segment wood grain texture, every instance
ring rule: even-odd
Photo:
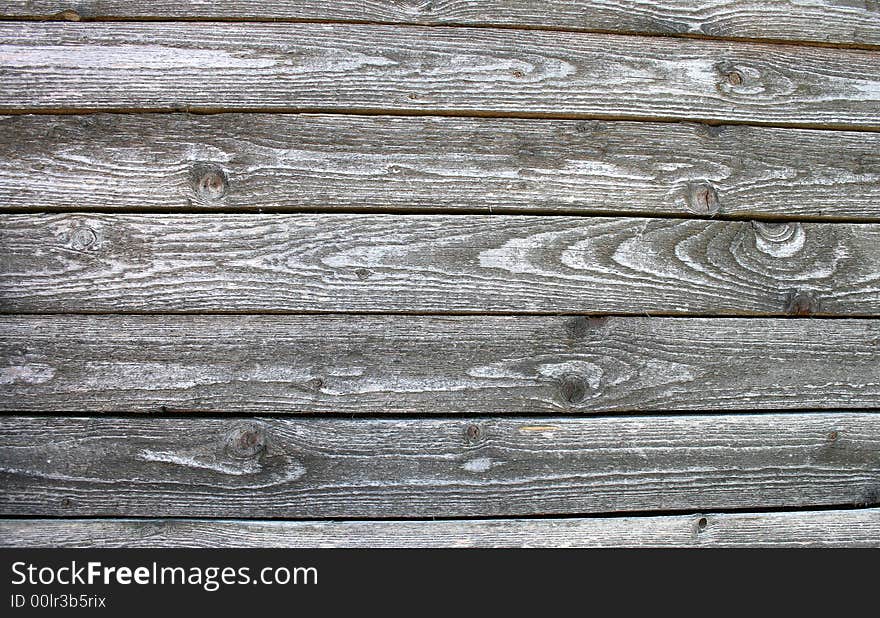
[[[880,52],[812,47],[540,31],[325,24],[59,23],[9,22],[0,24],[0,68],[4,89],[0,110],[254,110],[508,114],[595,117],[693,119],[880,129]]]
[[[153,412],[399,414],[491,414],[619,411],[724,410],[880,407],[880,322],[867,320],[703,319],[659,318],[453,317],[312,315],[304,316],[29,316],[0,318],[0,410],[8,412]]]
[[[63,17],[70,19],[132,18],[275,19],[370,21],[433,25],[446,24],[524,26],[666,34],[688,34],[727,37],[764,38],[875,45],[880,44],[880,22],[876,1],[814,0],[808,2],[794,2],[790,0],[620,0],[586,2],[575,0],[397,0],[339,0],[332,2],[318,2],[314,0],[277,0],[270,2],[247,0],[226,0],[208,3],[200,0],[67,0],[0,0],[0,16]]]
[[[875,505],[880,497],[880,415],[874,413],[798,414],[577,418],[474,418],[458,420],[280,419],[1,417],[0,422],[0,514],[32,516],[111,516],[276,518],[348,518],[495,516],[685,510],[695,511],[852,504]]]
[[[865,509],[764,513],[731,513],[601,518],[392,521],[276,521],[171,519],[30,519],[0,520],[0,547],[156,548],[179,547],[210,548],[239,547],[330,548],[334,547],[361,548],[524,547],[528,548],[651,547],[880,547],[880,509]]]
[[[259,311],[597,313],[876,315],[880,312],[880,227],[874,224],[805,223],[758,223],[708,220],[460,215],[445,216],[339,215],[136,215],[17,215],[0,216],[0,310],[7,312],[76,312]]]
[[[352,211],[359,210],[649,214],[880,219],[880,134],[691,124],[519,119],[246,114],[192,115],[98,115],[78,116],[0,116],[0,209],[303,210]],[[219,191],[199,182],[211,172],[219,177]],[[713,203],[697,201],[694,188],[706,187]]]

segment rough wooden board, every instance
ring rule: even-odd
[[[880,547],[880,509],[864,509],[792,512],[698,514],[694,515],[593,518],[398,521],[276,521],[165,519],[0,519],[0,547],[196,547],[200,548],[247,547],[321,548],[330,547],[402,548],[487,547],[573,548],[590,547]]]
[[[880,133],[842,132],[687,124],[518,119],[249,114],[191,115],[99,115],[79,116],[0,116],[0,208],[52,209],[357,210],[581,213],[590,212],[653,214],[880,219]],[[225,184],[220,191],[200,191],[199,178],[212,169]],[[692,188],[711,185],[715,200],[710,204],[697,201]]]
[[[264,109],[310,111],[466,113],[697,119],[880,129],[880,52],[777,45],[540,31],[325,24],[59,23],[9,22],[0,24],[0,72],[5,77],[1,110],[174,110]]]
[[[571,418],[369,419],[281,419],[1,417],[0,426],[0,514],[32,516],[110,516],[276,518],[351,518],[500,516],[686,510],[692,511],[855,504],[876,505],[880,500],[880,415],[873,413],[799,414]]]
[[[880,407],[880,321],[846,320],[501,317],[313,316],[30,316],[0,318],[0,410],[8,412],[126,412],[310,413],[367,414],[402,413],[487,414],[576,412]]]
[[[662,34],[688,34],[724,37],[764,38],[875,45],[880,44],[880,18],[876,1],[814,0],[808,3],[783,0],[617,0],[598,2],[584,2],[580,0],[410,0],[387,1],[339,0],[330,3],[311,0],[276,0],[272,2],[233,0],[207,3],[201,0],[66,0],[1,0],[0,15],[52,17],[75,19],[128,18],[281,19],[369,21],[426,24],[498,25],[602,30]]]
[[[19,215],[0,216],[0,310],[8,312],[326,311],[603,313],[873,315],[880,313],[880,227],[874,224],[801,223],[757,223],[711,220],[460,215],[443,216],[341,215],[137,215]]]

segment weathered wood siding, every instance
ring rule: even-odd
[[[880,220],[880,133],[836,132],[743,126],[708,126],[696,123],[647,123],[525,119],[264,114],[168,115],[0,116],[0,209],[54,210],[325,211],[411,211],[561,214],[604,213],[746,218]],[[212,171],[222,183],[212,191],[198,180]]]
[[[637,411],[880,407],[880,323],[874,320],[690,319],[492,316],[310,316],[36,316],[0,317],[0,367],[0,412],[128,413],[196,412],[226,414],[275,413],[386,414],[471,414],[623,412]]]
[[[418,521],[334,521],[328,522],[173,519],[21,519],[0,521],[0,545],[15,544],[22,547],[278,547],[302,548],[323,547],[409,547],[418,548],[449,547],[532,547],[536,548],[587,547],[880,547],[880,509],[865,509],[762,513],[713,513],[677,516]]]
[[[879,546],[880,536],[880,15],[877,1],[567,0],[245,1],[0,1],[0,545],[43,546]]]
[[[622,511],[705,510],[876,504],[880,495],[880,415],[869,413],[803,413],[621,418],[579,418],[345,419],[230,419],[0,417],[0,447],[2,451],[0,512],[27,516],[137,516],[346,518],[541,515]]]
[[[880,129],[880,52],[716,41],[538,31],[325,24],[288,24],[92,23],[0,23],[0,71],[5,79],[0,111],[107,110],[203,111],[246,110],[500,114],[651,119],[686,119]]]
[[[3,311],[44,312],[180,311],[594,313],[805,315],[876,316],[880,310],[880,226],[874,224],[784,223],[665,219],[450,215],[226,215],[17,214],[0,216],[0,244],[4,266],[0,279],[0,307]]]
[[[224,0],[213,2],[196,0],[1,0],[0,15],[12,17],[48,18],[72,20],[135,18],[167,19],[171,18],[249,20],[317,20],[442,25],[495,25],[594,30],[671,35],[785,39],[872,46],[880,45],[880,20],[876,0],[812,0],[808,3],[785,0],[615,0],[599,2],[576,0],[338,0],[331,2],[317,2],[313,0]]]

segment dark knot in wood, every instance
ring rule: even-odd
[[[575,375],[565,375],[560,378],[559,383],[559,392],[562,399],[566,404],[575,405],[583,401],[586,397],[588,390],[588,386],[582,377]]]
[[[228,179],[225,171],[218,166],[211,164],[198,164],[193,167],[192,173],[195,193],[201,198],[207,201],[215,201],[224,197],[228,190]]]
[[[812,292],[793,290],[787,293],[784,310],[787,315],[802,316],[808,316],[818,312],[819,306],[819,302]]]
[[[226,435],[226,452],[232,457],[242,459],[248,459],[256,457],[264,451],[266,447],[266,433],[262,425],[256,422],[246,422],[235,427]]]
[[[742,85],[744,81],[743,75],[738,71],[734,70],[727,73],[726,76],[728,83],[735,86]]]
[[[482,435],[482,431],[479,425],[475,424],[469,424],[465,429],[465,436],[468,442],[474,443],[479,441]]]
[[[713,215],[719,212],[720,205],[716,189],[708,182],[705,181],[689,182],[686,188],[685,199],[688,209],[695,214],[706,215]]]
[[[604,317],[591,317],[579,316],[567,320],[565,324],[565,331],[567,336],[572,339],[582,339],[591,331],[605,326],[608,318]]]

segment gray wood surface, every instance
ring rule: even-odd
[[[505,114],[595,117],[693,119],[880,129],[880,51],[576,33],[513,30],[324,24],[257,24],[0,22],[0,68],[4,90],[0,110],[251,110]]]
[[[605,213],[880,219],[880,134],[691,124],[519,119],[247,114],[191,115],[100,115],[78,116],[0,116],[0,209],[150,210],[352,210],[572,213]],[[711,206],[696,199],[702,186],[715,195]],[[214,190],[199,181],[205,177],[221,179]]]
[[[458,215],[233,215],[16,214],[0,216],[0,310],[5,312],[326,311],[484,312],[859,315],[877,315],[880,310],[880,227],[874,224],[812,223],[759,223],[708,220]]]
[[[866,509],[763,513],[714,513],[689,515],[592,518],[399,521],[281,521],[170,519],[26,519],[0,520],[0,547],[282,547],[295,548],[364,547],[368,548],[519,547],[544,548],[569,547],[880,547],[880,508]]]
[[[497,516],[686,510],[693,511],[831,505],[876,505],[880,500],[880,414],[832,413],[577,418],[351,419],[76,418],[4,416],[0,420],[0,515],[49,516],[171,516],[257,518],[347,518]]]
[[[225,0],[210,2],[199,0],[0,0],[0,15],[50,17],[69,19],[133,18],[282,19],[371,21],[424,24],[503,25],[709,36],[786,39],[880,45],[880,20],[877,3],[872,0],[812,0],[808,2],[793,2],[788,0],[618,0],[585,2],[581,0],[444,0],[336,0],[332,2],[309,0],[276,0],[272,2],[249,0]]]
[[[0,410],[7,412],[154,412],[400,414],[490,414],[654,410],[723,410],[880,407],[880,321],[842,320],[529,317],[310,316],[28,316],[0,318]]]

